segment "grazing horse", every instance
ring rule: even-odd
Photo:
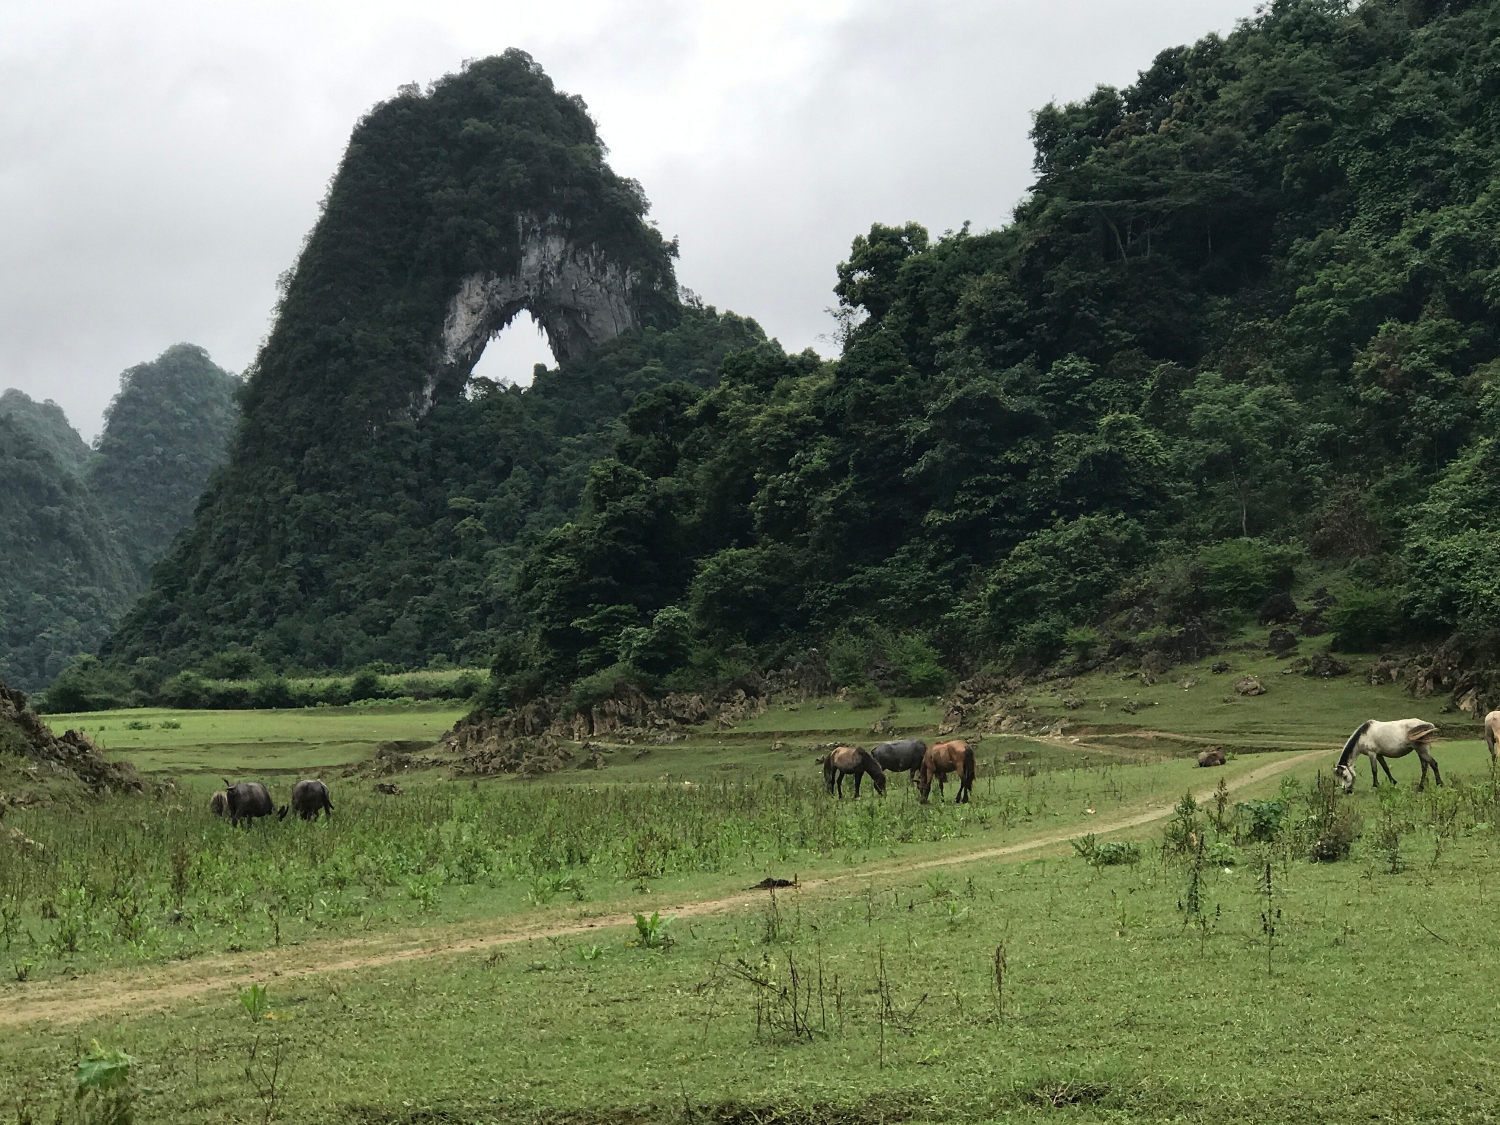
[[[975,754],[964,740],[955,740],[932,745],[925,753],[917,781],[922,804],[928,802],[933,777],[937,777],[941,793],[944,789],[944,783],[949,773],[957,773],[961,781],[955,803],[964,803],[969,800],[975,776]]]
[[[1484,736],[1493,761],[1500,757],[1500,710],[1489,712],[1484,719]]]
[[[1442,783],[1438,765],[1427,747],[1437,735],[1437,726],[1423,720],[1412,718],[1392,721],[1368,720],[1355,730],[1346,743],[1334,771],[1345,794],[1353,791],[1356,779],[1355,762],[1361,753],[1370,759],[1373,786],[1378,787],[1377,762],[1393,786],[1396,782],[1385,759],[1402,757],[1415,750],[1421,760],[1421,777],[1416,788],[1420,792],[1424,787],[1429,766],[1440,787]]]
[[[834,794],[837,785],[837,795],[842,799],[842,784],[845,777],[851,774],[855,777],[854,794],[858,798],[863,777],[868,774],[877,793],[884,796],[886,789],[885,773],[879,762],[867,751],[860,747],[840,746],[829,753],[822,761],[826,789],[830,795]]]
[[[927,750],[927,744],[920,739],[904,739],[881,742],[871,749],[871,754],[886,771],[908,771],[910,780],[915,780]]]

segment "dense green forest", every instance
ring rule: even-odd
[[[155,361],[124,372],[96,449],[89,448],[54,401],[38,403],[14,388],[0,395],[0,549],[0,679],[29,691],[45,687],[76,655],[96,648],[150,580],[150,567],[165,554],[172,538],[188,521],[210,471],[221,462],[235,418],[234,394],[239,381],[213,364],[202,348],[177,344]]]
[[[241,381],[213,363],[204,349],[183,343],[169,348],[153,362],[136,366],[122,373],[119,391],[106,411],[105,425],[88,468],[88,484],[101,505],[142,589],[149,583],[151,567],[166,554],[176,533],[190,522],[197,501],[213,469],[223,462],[237,417],[235,395]]]
[[[423,263],[422,292],[463,270],[444,257],[496,253],[478,213],[517,205],[485,180],[493,166],[523,170],[529,200],[615,200],[615,233],[640,223],[644,200],[609,174],[584,111],[513,53],[381,106],[360,125],[249,387],[249,413],[231,464],[149,594],[105,647],[106,666],[170,672],[238,645],[279,668],[348,668],[377,658],[401,665],[495,651],[494,707],[574,684],[602,691],[621,677],[661,689],[821,658],[839,681],[923,693],[981,665],[1184,659],[1208,651],[1274,593],[1327,587],[1296,627],[1346,648],[1484,634],[1500,607],[1500,566],[1492,551],[1500,342],[1500,3],[1275,2],[1229,35],[1162,52],[1135,84],[1035,114],[1035,186],[1003,230],[932,235],[917,224],[871,227],[836,272],[845,341],[837,360],[785,353],[750,322],[669,301],[662,256],[652,324],[519,389],[474,385],[419,417],[397,410],[419,377],[422,317],[385,300],[379,332],[345,342],[324,278],[388,247],[391,262]],[[367,225],[350,229],[343,184],[381,147],[423,154],[425,173],[400,164]]]

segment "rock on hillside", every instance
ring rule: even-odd
[[[60,737],[54,735],[30,707],[25,694],[0,682],[0,754],[13,754],[50,769],[54,775],[79,781],[97,793],[112,791],[141,791],[142,785],[134,767],[128,762],[111,763],[105,759],[97,746],[82,732],[69,730]]]

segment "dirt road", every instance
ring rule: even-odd
[[[149,968],[87,975],[79,978],[0,989],[0,1028],[40,1023],[72,1024],[119,1012],[143,1014],[211,993],[227,995],[234,983],[276,979],[287,981],[430,958],[477,952],[536,939],[584,935],[597,930],[634,925],[633,915],[625,913],[563,923],[544,922],[521,925],[506,917],[385,934],[370,938],[335,940],[243,954],[226,954]],[[927,860],[864,867],[799,884],[804,895],[848,883],[944,867],[1014,857],[1061,845],[1081,834],[1077,824],[1006,845],[959,852]],[[764,901],[764,890],[662,906],[662,912],[684,918],[736,911]],[[1278,759],[1245,773],[1227,785],[1233,793],[1329,753],[1322,749]],[[1086,827],[1096,835],[1106,835],[1163,820],[1172,809],[1156,806],[1091,822]],[[1194,795],[1202,803],[1212,798],[1212,787]]]

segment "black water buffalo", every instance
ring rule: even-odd
[[[330,819],[333,808],[327,787],[321,780],[308,779],[299,781],[293,787],[289,806],[283,806],[278,812],[279,817],[284,818],[289,808],[304,820],[316,819],[320,813],[325,811]]]
[[[920,739],[903,739],[883,742],[872,748],[871,753],[877,762],[887,771],[907,771],[913,779],[921,766],[927,749],[927,744]]]
[[[258,782],[243,782],[231,784],[225,779],[226,788],[224,792],[231,824],[237,827],[241,820],[248,824],[251,820],[271,815],[275,810],[270,796],[265,786]]]

